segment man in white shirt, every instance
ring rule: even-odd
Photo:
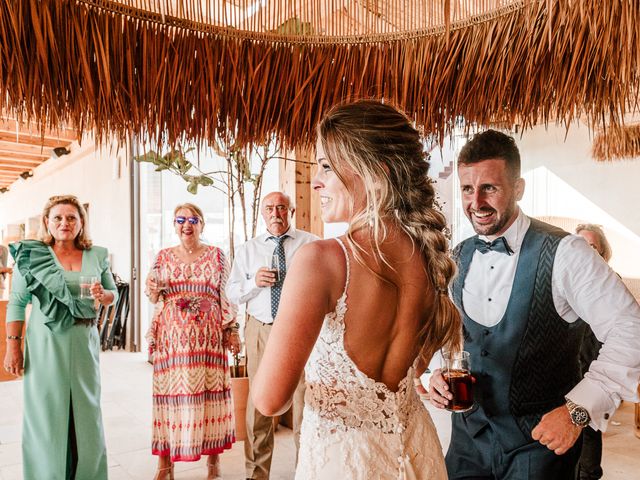
[[[458,169],[463,207],[477,235],[462,242],[454,251],[460,272],[452,286],[452,295],[464,319],[464,348],[471,353],[471,371],[476,380],[474,389],[476,404],[469,412],[452,415],[452,438],[446,458],[449,477],[453,479],[507,479],[564,480],[574,478],[582,430],[587,425],[602,431],[622,399],[637,401],[637,387],[640,376],[640,307],[605,261],[581,238],[524,215],[517,205],[524,192],[524,181],[520,176],[520,156],[513,138],[496,131],[489,130],[475,136],[460,152]],[[579,360],[580,344],[586,327],[588,323],[599,340],[604,343],[599,356],[582,379]],[[440,371],[436,371],[429,382],[431,402],[442,409],[452,397]]]
[[[281,192],[271,192],[262,199],[261,213],[267,226],[267,233],[258,236],[243,245],[236,253],[226,291],[229,301],[238,304],[245,303],[248,317],[245,333],[247,360],[247,368],[250,384],[259,366],[278,307],[284,277],[296,251],[303,245],[319,239],[314,235],[303,231],[290,228],[290,217],[295,210],[288,196]],[[244,443],[247,479],[268,479],[269,475],[274,444],[273,420],[256,410],[249,396],[246,418],[247,438]],[[304,402],[304,379],[302,379],[293,397],[293,419],[294,439],[297,451],[299,444],[299,432]],[[277,278],[274,272],[275,262],[279,264],[278,273],[282,278]]]

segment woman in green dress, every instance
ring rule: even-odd
[[[26,480],[107,479],[107,461],[100,405],[99,338],[95,320],[97,304],[108,305],[116,300],[116,288],[108,263],[108,253],[105,248],[93,246],[86,232],[86,212],[75,196],[57,196],[49,199],[41,216],[40,240],[27,240],[10,245],[10,250],[15,262],[14,275],[7,312],[7,351],[4,361],[4,369],[15,375],[24,374],[24,412],[22,437],[23,475]],[[25,308],[30,302],[32,307],[26,332],[24,360],[21,345]],[[89,288],[93,298],[79,298],[81,275],[84,288]],[[90,276],[97,280],[89,286],[85,284]]]

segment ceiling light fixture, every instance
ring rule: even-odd
[[[65,147],[57,147],[53,149],[54,154],[58,157],[60,157],[64,155],[67,155],[71,153],[71,150]]]
[[[21,173],[20,172],[20,177],[24,180],[26,180],[30,178],[34,175],[32,171],[25,171]]]
[[[9,188],[7,187],[1,187],[0,190],[0,194],[3,194],[9,191]]]

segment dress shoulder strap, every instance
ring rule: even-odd
[[[344,253],[346,261],[346,277],[344,290],[342,296],[345,297],[348,288],[350,276],[350,261],[347,249],[343,242],[340,238],[336,238],[334,239],[338,242],[342,249]]]

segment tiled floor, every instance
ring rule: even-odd
[[[151,367],[141,354],[107,352],[102,355],[102,393],[103,413],[109,460],[109,479],[114,480],[149,480],[153,478],[157,459],[150,454],[151,390]],[[640,479],[640,440],[633,435],[633,405],[625,404],[613,418],[622,425],[611,425],[605,436],[605,448],[603,464],[606,480]],[[0,480],[21,480],[20,426],[22,395],[21,381],[0,383]],[[276,436],[276,443],[272,473],[272,480],[293,479],[295,454],[291,431],[281,426]],[[225,480],[244,479],[242,443],[238,443],[221,457]],[[206,477],[205,459],[194,463],[180,463],[176,465],[176,480],[202,479]],[[436,411],[432,413],[444,448],[449,442],[449,421],[447,412]]]

